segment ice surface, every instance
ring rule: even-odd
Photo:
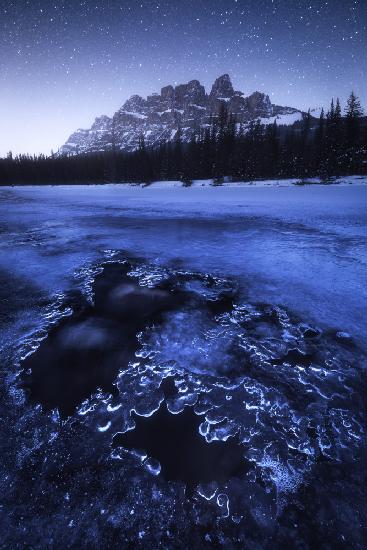
[[[367,339],[365,318],[367,278],[366,261],[366,217],[367,187],[364,179],[348,178],[343,183],[354,182],[350,185],[288,187],[196,187],[187,189],[170,187],[142,188],[125,186],[31,187],[0,190],[2,230],[0,266],[5,276],[9,273],[48,295],[64,291],[74,285],[74,271],[97,260],[103,250],[126,250],[161,265],[180,262],[185,268],[237,276],[251,300],[282,304],[303,314],[307,319],[325,327],[347,332],[364,343]]]
[[[94,548],[140,544],[150,547],[221,545],[283,548],[298,538],[301,545],[319,547],[326,537],[334,547],[343,539],[352,547],[363,547],[367,515],[363,472],[366,466],[366,276],[367,190],[364,181],[356,178],[335,186],[227,186],[220,188],[198,185],[188,189],[172,186],[134,187],[12,188],[0,190],[1,232],[1,338],[3,475],[1,481],[4,515],[3,540],[8,547],[64,544]],[[172,449],[170,431],[177,434],[176,451],[197,445],[198,464],[194,454],[183,454],[181,467]],[[209,454],[216,449],[233,459],[222,464]],[[69,393],[74,407],[63,411],[59,400]],[[65,373],[65,357],[74,359],[74,370]]]

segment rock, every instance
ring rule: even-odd
[[[303,337],[307,339],[310,338],[315,338],[319,336],[320,336],[321,332],[319,329],[316,329],[311,327],[307,327],[304,331],[303,333]]]
[[[230,78],[228,74],[224,74],[216,79],[212,87],[209,98],[212,99],[227,98],[231,98],[234,94],[234,90]]]
[[[147,105],[147,101],[145,99],[138,95],[132,95],[124,104],[122,108],[123,111],[131,112],[142,113],[146,110]]]
[[[179,108],[185,108],[190,105],[200,105],[205,106],[207,99],[204,86],[202,86],[198,80],[193,80],[186,84],[176,86],[175,91],[175,100],[177,104],[176,107]]]
[[[259,92],[255,92],[246,99],[248,111],[251,117],[256,118],[261,117],[259,118],[264,118],[272,116],[273,112],[272,105],[270,101],[269,96]]]

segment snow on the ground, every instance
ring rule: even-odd
[[[295,185],[301,185],[316,184],[325,185],[320,178],[313,177],[315,178],[296,178],[282,179],[260,180],[253,180],[232,182],[229,178],[225,178],[223,183],[217,186],[214,185],[213,179],[193,180],[191,188],[210,187],[263,187],[291,187]],[[335,185],[342,186],[354,184],[355,185],[363,185],[367,184],[367,176],[347,176],[332,179],[327,185]],[[135,187],[139,187],[155,189],[183,187],[183,183],[178,180],[173,181],[157,181],[153,182],[148,185],[144,184],[140,186],[134,185]]]
[[[260,119],[261,124],[265,125],[269,125],[274,123],[276,121],[278,125],[292,125],[296,122],[302,120],[302,113],[300,112],[296,112],[294,113],[287,113],[271,117],[267,117],[263,118]]]
[[[320,118],[321,113],[322,111],[322,107],[318,107],[310,110],[310,114],[315,118]],[[324,111],[325,113],[325,110]]]

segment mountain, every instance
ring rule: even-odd
[[[143,136],[147,146],[157,146],[161,141],[173,140],[180,127],[183,141],[188,141],[194,133],[210,125],[218,115],[222,105],[225,104],[229,112],[235,116],[237,123],[247,124],[251,121],[259,119],[265,124],[272,123],[276,118],[279,124],[292,124],[302,118],[302,111],[293,108],[278,106],[271,103],[268,95],[256,91],[246,98],[241,91],[234,90],[229,75],[225,74],[216,79],[208,95],[198,80],[192,80],[188,83],[175,86],[169,85],[162,88],[160,94],[155,93],[145,98],[134,94],[111,118],[104,115],[96,118],[90,129],[80,129],[73,133],[60,149],[58,154],[75,154],[108,150],[114,147],[120,150],[131,151],[137,149],[139,142]]]

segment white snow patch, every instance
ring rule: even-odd
[[[296,122],[302,120],[302,113],[300,112],[296,112],[294,113],[289,113],[275,116],[271,117],[261,118],[260,119],[261,124],[265,125],[269,125],[272,124],[276,121],[278,125],[292,125]]]
[[[132,116],[139,119],[146,119],[147,117],[147,116],[140,113],[127,111],[123,110],[119,112],[122,114],[126,114],[124,115]]]
[[[200,110],[204,110],[205,112],[206,108],[206,107],[195,104],[190,104],[190,106]]]

